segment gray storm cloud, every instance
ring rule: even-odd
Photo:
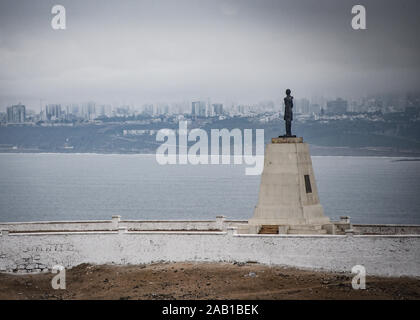
[[[292,1],[247,0],[213,1],[194,0],[188,1],[92,1],[64,0],[59,3],[66,8],[67,30],[55,30],[51,28],[51,9],[55,1],[32,1],[0,0],[0,108],[4,109],[6,105],[20,101],[37,107],[41,98],[49,101],[66,102],[92,100],[104,102],[125,100],[140,103],[151,101],[170,101],[195,97],[252,102],[281,96],[285,87],[292,87],[296,95],[356,96],[379,92],[416,90],[419,86],[420,75],[419,50],[420,4],[417,0],[390,1],[368,0],[363,2],[367,10],[367,30],[356,31],[351,28],[351,9],[355,2],[346,0]]]

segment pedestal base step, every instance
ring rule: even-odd
[[[279,226],[277,225],[262,225],[259,231],[259,234],[278,234],[279,232]]]

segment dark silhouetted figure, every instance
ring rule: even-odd
[[[289,89],[286,90],[286,95],[287,95],[284,99],[285,110],[284,113],[284,118],[286,126],[286,135],[287,137],[291,137],[292,136],[291,129],[291,123],[293,119],[293,96],[289,95],[291,94],[291,90]]]

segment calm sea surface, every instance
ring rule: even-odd
[[[213,219],[220,214],[235,219],[249,219],[257,202],[260,176],[246,176],[244,166],[236,165],[158,165],[153,155],[52,154],[0,154],[0,221],[84,220],[101,219],[110,219],[112,215],[119,214],[125,219]],[[420,161],[407,161],[397,158],[355,157],[312,157],[320,198],[326,214],[334,219],[344,215],[349,215],[354,223],[379,223],[420,224]]]

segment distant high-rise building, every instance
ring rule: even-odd
[[[246,112],[247,107],[244,105],[238,105],[237,108],[237,112],[240,114],[245,114]]]
[[[97,109],[97,116],[103,117],[104,115],[105,117],[105,105],[99,105]]]
[[[0,112],[0,123],[4,123],[7,122],[7,113]]]
[[[96,118],[96,106],[95,102],[88,102],[87,107],[87,118],[90,120],[92,120]]]
[[[206,106],[205,102],[201,101],[195,101],[197,102],[192,102],[192,110],[191,114],[194,116],[206,117]]]
[[[296,112],[298,113],[305,114],[309,114],[310,112],[310,101],[304,98],[302,99],[297,99],[295,103]]]
[[[198,102],[192,102],[192,107],[191,114],[192,116],[196,116],[196,109],[198,109],[196,106],[197,103],[198,105]]]
[[[26,108],[24,105],[20,104],[16,105],[14,105],[7,108],[7,122],[10,123],[23,123],[25,122],[26,114]]]
[[[95,102],[91,101],[83,104],[82,103],[81,110],[81,116],[86,120],[92,120],[96,118],[96,106]]]
[[[60,118],[62,114],[61,105],[59,104],[50,104],[46,106],[46,116],[48,120],[56,120]]]
[[[163,108],[163,114],[169,114],[169,105],[164,105]]]
[[[347,112],[348,103],[347,101],[340,98],[337,99],[333,101],[328,101],[327,104],[327,113],[330,114],[336,115],[343,114]]]
[[[74,103],[71,107],[71,112],[73,115],[80,116],[79,111],[79,106],[75,104]]]
[[[145,114],[149,115],[153,115],[153,105],[151,104],[144,104],[142,107],[142,113]]]
[[[223,113],[223,104],[217,103],[212,105],[213,107],[214,116],[215,115],[222,115]]]

